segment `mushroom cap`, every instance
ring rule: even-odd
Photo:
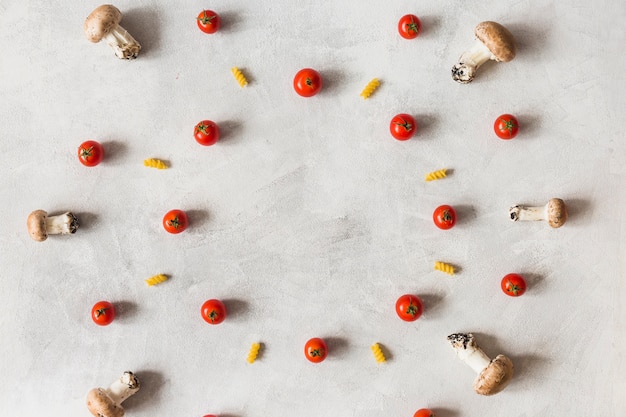
[[[508,62],[515,58],[516,52],[516,43],[512,34],[505,27],[498,23],[490,21],[486,21],[478,24],[475,29],[475,35],[490,51],[498,62]]]
[[[117,404],[112,400],[104,389],[100,388],[95,388],[90,390],[87,396],[87,406],[92,415],[99,417],[123,417],[125,413],[123,408]]]
[[[567,209],[565,204],[563,200],[558,198],[552,198],[547,204],[546,211],[548,223],[551,227],[556,228],[560,227],[567,221],[568,215]]]
[[[112,5],[101,5],[95,9],[89,14],[84,23],[84,32],[87,39],[94,43],[98,42],[111,31],[114,27],[118,25],[122,18],[122,14],[119,9]]]
[[[31,238],[37,241],[44,241],[47,239],[48,235],[46,228],[47,211],[42,210],[36,210],[29,214],[27,221],[27,228]]]
[[[503,390],[509,383],[513,375],[513,365],[510,359],[500,353],[496,358],[492,359],[490,363],[478,376],[474,383],[474,389],[476,393],[487,396],[495,394]]]

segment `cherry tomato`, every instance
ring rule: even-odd
[[[518,274],[512,273],[504,276],[501,281],[501,288],[504,293],[510,296],[515,297],[523,295],[525,293],[527,285],[523,277]]]
[[[400,19],[398,23],[398,31],[401,36],[406,39],[414,39],[420,34],[421,30],[421,23],[418,17],[411,14],[407,14]]]
[[[210,146],[215,144],[219,140],[220,136],[220,131],[218,125],[212,121],[208,120],[203,120],[196,125],[194,129],[194,137],[196,141],[200,144],[204,146]]]
[[[519,130],[519,124],[517,120],[513,115],[507,114],[503,114],[496,119],[494,123],[494,130],[497,136],[502,139],[507,140],[514,138],[517,134]]]
[[[177,234],[183,232],[187,228],[188,224],[188,218],[185,212],[181,210],[176,209],[168,211],[163,218],[163,226],[168,233]]]
[[[204,10],[197,16],[197,25],[201,31],[208,34],[212,34],[218,31],[221,23],[220,18],[218,14],[211,10]]]
[[[323,339],[319,338],[312,338],[306,342],[304,349],[304,353],[306,358],[313,363],[317,363],[321,362],[326,358],[328,351],[326,344]]]
[[[222,323],[226,317],[226,308],[223,302],[219,300],[215,299],[211,299],[204,302],[201,308],[201,313],[202,317],[206,322],[210,324],[215,325]]]
[[[441,229],[446,230],[451,228],[455,225],[456,221],[456,213],[453,207],[446,205],[441,205],[434,210],[433,216],[433,220],[436,226]]]
[[[436,417],[436,415],[432,410],[428,409],[420,409],[415,412],[414,417]]]
[[[310,68],[306,68],[299,71],[295,76],[293,82],[293,86],[297,94],[303,97],[310,97],[315,95],[321,90],[322,86],[322,79],[320,74],[315,70]]]
[[[396,303],[396,311],[398,315],[402,320],[407,321],[414,321],[418,319],[421,315],[423,311],[423,306],[422,302],[420,298],[414,295],[409,294],[405,294],[399,298]]]
[[[390,126],[390,130],[391,134],[394,138],[398,140],[403,141],[410,139],[414,134],[417,128],[417,125],[414,118],[407,114],[398,114],[391,119]]]
[[[114,320],[115,316],[115,310],[113,304],[107,301],[99,301],[92,307],[91,314],[93,321],[97,324],[101,326],[105,326],[110,324]]]
[[[86,166],[91,167],[98,165],[102,160],[104,156],[104,150],[101,144],[95,141],[90,140],[84,142],[79,146],[78,151],[78,156],[79,160],[82,164]]]

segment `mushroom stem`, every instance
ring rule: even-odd
[[[46,221],[46,228],[47,234],[71,234],[75,233],[79,226],[78,219],[71,212],[67,212],[60,215],[52,216],[48,216],[45,221]]]
[[[448,339],[455,350],[459,358],[469,366],[478,374],[479,374],[490,364],[491,360],[479,347],[476,343],[472,333],[468,334],[453,334],[447,337]]]
[[[137,57],[141,48],[140,44],[122,27],[119,25],[115,25],[103,38],[113,49],[117,57],[121,59],[133,59]]]
[[[492,59],[496,59],[492,53],[481,41],[477,40],[472,47],[463,53],[459,59],[459,62],[454,65],[452,69],[452,76],[455,81],[462,83],[468,83],[472,81],[478,68],[486,62]]]
[[[512,221],[536,221],[547,220],[547,206],[539,207],[526,207],[518,205],[510,208],[509,213]]]
[[[105,390],[108,395],[112,401],[119,405],[128,398],[134,394],[139,390],[139,382],[132,372],[126,371],[119,379],[114,382]]]

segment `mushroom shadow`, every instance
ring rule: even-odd
[[[241,299],[224,299],[223,302],[226,308],[227,314],[229,319],[233,319],[237,320],[246,314],[249,310],[249,303]]]
[[[442,302],[444,298],[442,295],[430,293],[423,293],[418,295],[423,303],[423,307],[424,313],[426,318],[431,319],[437,319],[438,315],[443,309]]]
[[[120,301],[116,301],[114,302],[116,321],[124,322],[128,321],[137,315],[138,306],[135,302],[124,300]]]
[[[582,220],[591,216],[591,211],[593,207],[592,203],[588,200],[584,199],[575,199],[564,199],[567,207],[568,215],[568,219],[563,227],[567,227],[568,223],[571,224],[584,224],[589,223]],[[583,212],[588,215],[583,217]]]
[[[549,371],[549,366],[550,361],[547,357],[543,357],[535,354],[523,354],[519,355],[507,355],[512,361],[514,368],[514,374],[510,385],[507,389],[511,389],[515,390],[518,383],[522,384],[518,386],[524,387],[529,385],[522,382],[526,381],[529,383],[543,379]]]
[[[161,21],[160,11],[154,8],[145,7],[133,8],[126,11],[122,10],[123,16],[120,23],[137,41],[142,46],[137,59],[141,59],[142,56],[150,56],[151,52],[160,50],[161,30],[155,30],[155,26],[159,27],[153,23]]]
[[[349,348],[349,343],[347,339],[339,337],[327,337],[323,338],[328,347],[329,355],[336,358],[342,358],[344,354],[348,352]]]
[[[124,409],[137,411],[154,409],[155,403],[158,404],[161,391],[166,382],[162,373],[150,370],[136,370],[135,374],[139,380],[141,388],[136,394],[124,401],[123,405]]]
[[[550,32],[552,29],[551,25],[542,23],[534,20],[532,25],[517,23],[507,24],[505,25],[513,35],[516,41],[517,47],[517,55],[515,59],[522,57],[524,60],[541,59],[541,55],[532,51],[537,51],[546,50]]]
[[[101,143],[104,149],[104,158],[103,162],[106,164],[109,160],[113,162],[122,158],[127,151],[127,144],[123,142],[119,141],[111,140],[113,141],[105,141]]]
[[[190,210],[186,211],[190,227],[196,228],[201,226],[207,222],[210,217],[210,214],[208,210],[200,209],[194,209]]]
[[[74,213],[77,218],[79,223],[79,227],[77,233],[83,230],[89,231],[95,228],[93,227],[98,224],[99,217],[97,214],[85,212],[78,212]]]
[[[476,212],[474,207],[470,205],[454,205],[454,208],[457,214],[457,225],[466,225],[477,217]]]
[[[439,417],[460,417],[461,413],[457,410],[453,410],[448,408],[434,407],[430,407],[431,410]]]

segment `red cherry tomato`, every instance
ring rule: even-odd
[[[168,211],[163,218],[163,226],[168,233],[177,234],[183,232],[187,228],[188,224],[188,218],[185,212],[181,210],[176,209]]]
[[[206,415],[202,417],[219,417],[215,415],[210,414],[212,415]]]
[[[212,34],[218,31],[221,23],[220,18],[218,14],[211,10],[204,10],[197,16],[197,25],[201,31],[208,34]]]
[[[219,140],[220,136],[220,131],[218,125],[212,121],[208,120],[203,120],[196,125],[194,129],[194,137],[196,141],[200,144],[204,146],[210,146],[215,144]]]
[[[428,409],[420,409],[415,412],[414,417],[436,417],[436,415],[432,410]]]
[[[517,134],[519,130],[519,124],[516,118],[509,114],[503,114],[496,119],[494,123],[494,130],[497,136],[502,139],[507,140],[514,138]]]
[[[398,114],[391,119],[390,126],[390,130],[391,134],[394,138],[398,140],[403,141],[410,139],[414,134],[417,128],[417,125],[414,118],[407,114]]]
[[[401,36],[406,39],[414,39],[420,34],[421,30],[421,23],[418,17],[411,14],[407,14],[400,19],[398,23],[398,31]]]
[[[97,325],[104,326],[108,325],[114,320],[115,316],[115,310],[113,304],[107,301],[98,301],[92,308],[91,312],[91,316],[93,320]]]
[[[401,319],[405,321],[414,321],[418,319],[421,315],[423,311],[423,306],[422,302],[420,298],[414,295],[410,294],[406,294],[400,297],[399,297],[396,303],[396,312]]]
[[[79,146],[78,151],[78,156],[79,160],[82,164],[86,166],[91,167],[98,165],[102,160],[104,156],[104,150],[101,144],[95,141],[90,140],[84,142]]]
[[[456,213],[453,207],[446,205],[441,205],[434,210],[433,216],[433,220],[436,226],[441,229],[446,230],[451,228],[455,225],[456,221]]]
[[[226,308],[223,302],[219,300],[215,299],[211,299],[204,302],[201,308],[201,313],[202,317],[206,322],[210,324],[215,325],[222,323],[226,317]]]
[[[315,70],[310,68],[306,68],[299,71],[295,76],[293,82],[293,86],[297,94],[303,97],[310,97],[315,95],[321,90],[322,86],[322,79],[320,74]]]
[[[527,286],[525,281],[523,277],[518,274],[512,273],[504,276],[501,281],[501,288],[504,293],[510,296],[515,297],[523,295],[525,293]]]
[[[323,361],[326,357],[328,352],[327,346],[323,339],[319,338],[312,338],[306,342],[304,349],[304,353],[306,358],[310,361],[314,363],[318,363]]]

